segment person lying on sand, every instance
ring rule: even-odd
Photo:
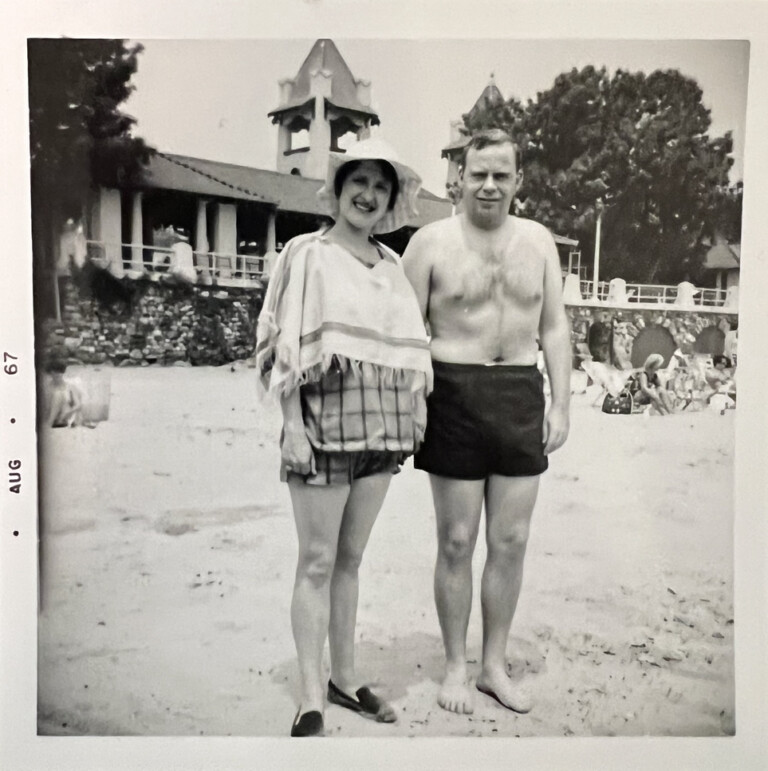
[[[735,383],[732,373],[730,372],[731,364],[730,360],[725,355],[717,355],[713,357],[712,366],[705,371],[705,378],[708,385],[717,393],[727,394],[733,398],[735,397]]]

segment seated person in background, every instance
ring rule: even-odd
[[[684,369],[690,366],[691,360],[694,355],[694,349],[695,337],[689,333],[685,333],[680,341],[680,345],[673,353],[667,368],[669,370],[680,369]]]
[[[64,377],[66,369],[66,363],[61,360],[54,360],[49,366],[48,371],[50,375],[49,409],[46,424],[52,427],[70,427],[82,424],[82,393],[76,385]]]
[[[735,398],[735,385],[733,374],[729,371],[731,367],[731,362],[729,358],[723,355],[716,355],[713,358],[711,367],[706,370],[705,377],[707,384],[713,389],[715,393],[722,393]]]
[[[635,380],[636,385],[633,389],[633,397],[636,404],[650,404],[661,414],[671,414],[674,410],[671,394],[665,388],[658,373],[664,362],[664,357],[660,354],[654,353],[649,355],[645,361],[642,369],[638,374]]]
[[[729,359],[733,367],[737,367],[738,320],[729,321],[724,319],[719,326],[725,335],[723,355]]]

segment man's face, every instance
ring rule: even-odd
[[[517,187],[521,178],[517,171],[514,147],[510,142],[498,145],[491,145],[479,150],[472,147],[467,153],[466,162],[461,174],[462,196],[465,210],[470,221],[478,227],[485,229],[493,229],[501,226],[508,213]]]

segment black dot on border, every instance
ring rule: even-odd
[[[14,529],[13,534],[14,536],[18,536],[19,535],[19,531],[15,530]]]

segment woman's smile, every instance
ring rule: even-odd
[[[355,227],[372,228],[386,213],[392,190],[391,184],[383,174],[378,164],[370,161],[364,161],[345,180],[339,196],[339,216]]]
[[[358,209],[367,213],[373,212],[377,207],[375,203],[368,202],[363,200],[354,200],[354,206]]]

